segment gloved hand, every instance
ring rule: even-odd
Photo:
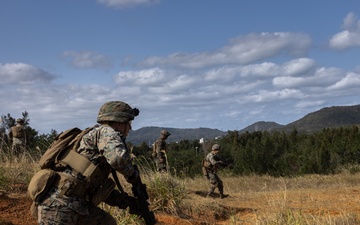
[[[126,193],[122,193],[116,190],[112,191],[108,198],[105,201],[105,203],[111,206],[116,206],[121,209],[126,209],[128,206],[131,214],[136,214],[139,212],[136,201],[135,197],[131,196],[130,196]]]
[[[116,206],[120,208],[121,209],[126,209],[128,206],[127,201],[126,201],[129,197],[130,196],[126,193],[122,193],[116,190],[113,190],[108,197],[104,202],[109,205],[112,206]]]
[[[141,213],[137,205],[135,197],[129,196],[128,197],[126,200],[127,204],[129,208],[129,212],[130,214],[141,215]]]
[[[133,174],[126,179],[127,181],[128,182],[132,184],[133,185],[137,184],[140,180],[140,175],[138,171],[139,170],[134,170]]]

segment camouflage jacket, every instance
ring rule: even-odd
[[[154,151],[158,154],[156,155],[160,156],[160,152],[162,151],[166,151],[167,150],[166,147],[166,140],[165,142],[162,138],[158,138],[154,144]]]
[[[206,159],[206,160],[210,165],[211,166],[207,167],[207,170],[211,172],[216,173],[218,165],[222,162],[218,157],[215,156],[217,155],[211,152],[209,153],[208,153],[205,159]]]
[[[109,126],[101,125],[97,126],[83,137],[80,143],[80,147],[78,148],[78,152],[83,155],[87,156],[88,159],[96,163],[98,157],[100,157],[100,152],[106,159],[108,164],[114,169],[120,173],[126,178],[130,177],[134,172],[134,168],[132,162],[131,154],[126,145],[125,139],[121,133],[116,131]]]
[[[8,135],[9,140],[13,140],[16,139],[23,142],[25,141],[26,137],[25,127],[23,125],[17,124],[16,125],[10,128]]]

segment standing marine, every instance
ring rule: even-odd
[[[37,207],[38,215],[38,224],[43,225],[116,225],[117,223],[113,217],[98,206],[101,201],[111,206],[117,206],[124,209],[132,205],[136,204],[132,196],[129,196],[114,189],[115,186],[109,176],[112,170],[121,173],[129,183],[134,184],[140,181],[139,173],[135,165],[133,165],[129,150],[126,145],[125,139],[129,132],[132,128],[131,124],[134,119],[139,113],[138,109],[130,107],[127,103],[120,101],[109,101],[102,105],[97,116],[97,124],[87,133],[81,138],[80,145],[75,151],[80,154],[70,153],[77,155],[77,159],[81,159],[75,163],[71,163],[74,159],[70,157],[65,157],[66,160],[61,161],[62,165],[55,170],[57,177],[38,205]]]
[[[228,196],[224,194],[224,190],[223,183],[219,176],[217,175],[217,171],[219,166],[224,166],[228,165],[217,156],[217,155],[220,149],[220,145],[215,143],[212,147],[211,152],[207,154],[207,155],[203,161],[204,174],[209,181],[210,183],[210,189],[207,194],[207,197],[213,197],[215,189],[218,188],[220,195],[221,199]]]
[[[11,150],[13,155],[18,155],[24,152],[25,152],[26,144],[26,133],[24,124],[24,120],[20,118],[19,117],[16,121],[16,125],[10,128],[8,135],[8,139],[12,142],[12,145]]]
[[[155,142],[153,145],[153,151],[152,155],[154,158],[156,163],[157,171],[161,173],[164,172],[168,172],[167,150],[167,145],[166,140],[171,134],[166,130],[162,130],[159,137]]]

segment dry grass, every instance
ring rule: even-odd
[[[309,175],[298,177],[288,178],[251,175],[253,176],[229,176],[220,173],[224,186],[225,193],[231,195],[223,200],[218,198],[212,199],[205,198],[201,193],[206,193],[209,187],[207,180],[200,176],[192,179],[188,178],[183,179],[173,176],[156,174],[150,169],[141,168],[143,182],[147,184],[152,208],[156,214],[163,213],[169,214],[174,217],[181,217],[186,219],[189,224],[201,224],[190,222],[195,220],[202,221],[202,224],[243,224],[266,225],[283,225],[287,224],[304,225],[351,225],[360,224],[360,174],[344,171],[340,174],[334,175]],[[26,187],[32,176],[39,169],[35,160],[26,155],[16,157],[0,154],[0,188],[9,192],[21,191],[19,187]],[[124,211],[102,205],[104,209],[108,211],[117,219],[119,224],[142,224],[138,218]],[[119,177],[125,190],[130,194],[130,186],[120,175]]]
[[[288,178],[276,178],[268,176],[223,177],[225,192],[231,196],[225,199],[208,199],[194,196],[188,202],[192,207],[191,211],[192,215],[196,215],[196,211],[201,212],[212,210],[218,216],[222,214],[223,224],[257,224],[261,225],[290,224],[343,224],[351,225],[360,224],[360,178],[359,174],[352,174],[345,172],[335,175],[308,175],[300,177]],[[186,188],[191,192],[196,192],[200,190],[207,191],[209,186],[203,177],[186,180]],[[227,214],[221,211],[226,210]]]

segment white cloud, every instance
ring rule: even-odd
[[[113,77],[114,81],[118,84],[134,84],[142,86],[160,86],[170,78],[165,73],[165,71],[159,68],[150,68],[152,69],[148,69],[137,71],[122,71],[117,74]]]
[[[192,86],[195,82],[196,84],[196,79],[191,77],[187,75],[182,75],[176,78],[176,79],[172,81],[167,83],[168,88],[172,90],[173,91],[177,91],[182,90],[191,91]]]
[[[343,29],[351,31],[358,32],[360,31],[360,21],[359,21],[354,13],[351,12],[347,14],[347,15],[344,19],[342,27]]]
[[[335,49],[342,50],[353,47],[360,47],[360,20],[358,20],[354,13],[349,13],[344,19],[342,27],[345,30],[341,32],[336,34],[330,39],[329,43],[330,47],[331,47]]]
[[[97,0],[98,3],[103,4],[109,7],[118,8],[126,8],[139,6],[144,5],[150,5],[155,4],[160,2],[160,0]]]
[[[13,84],[17,83],[22,84],[28,83],[45,82],[49,82],[55,78],[55,76],[45,71],[24,63],[7,63],[5,64],[0,64],[0,84]]]
[[[306,87],[313,86],[327,86],[333,84],[333,82],[337,81],[341,75],[341,71],[335,68],[331,68],[327,69],[323,68],[318,68],[312,76],[303,76],[299,77],[283,76],[275,77],[273,80],[273,85],[277,87],[286,88]]]
[[[294,75],[304,74],[315,68],[315,62],[313,59],[305,58],[298,58],[300,59],[295,59],[285,63],[284,64],[282,67],[283,75],[293,76]]]
[[[240,72],[241,76],[247,76],[258,77],[262,76],[265,77],[277,75],[279,72],[279,66],[274,63],[268,62],[263,62],[265,63],[257,64],[252,64],[244,66],[241,67]]]
[[[267,90],[261,90],[256,94],[248,96],[249,99],[251,99],[256,102],[269,102],[281,100],[290,99],[301,99],[307,96],[300,91],[301,90],[289,89],[284,89],[282,90],[271,91]]]
[[[246,64],[260,60],[284,55],[289,56],[301,56],[306,54],[311,44],[311,40],[308,35],[300,33],[276,32],[278,33],[270,33],[250,34],[232,39],[228,45],[213,52],[191,53],[178,53],[172,54],[166,57],[149,57],[142,62],[141,65],[146,66],[162,65],[163,66],[172,66],[195,69],[224,64]]]
[[[309,100],[302,100],[304,101],[300,101],[296,104],[295,105],[296,108],[305,108],[303,109],[321,106],[326,101],[320,100],[313,101]]]
[[[352,87],[359,88],[360,86],[360,74],[358,73],[351,72],[349,73],[339,81],[333,85],[328,88],[328,90],[338,90],[340,89],[345,90],[348,88],[354,88]]]
[[[63,57],[69,61],[71,65],[77,68],[101,68],[106,69],[111,67],[112,66],[112,62],[110,58],[106,56],[89,51],[78,52],[74,51],[66,51],[63,53]]]

